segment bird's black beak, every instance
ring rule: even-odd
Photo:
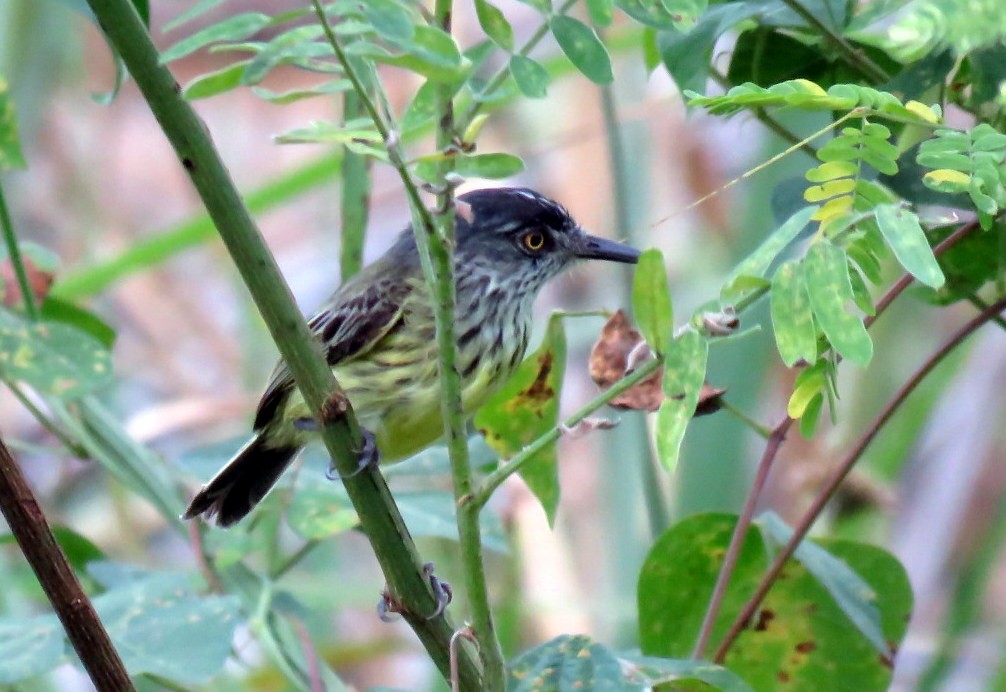
[[[574,254],[580,259],[597,259],[632,264],[637,263],[641,251],[627,245],[614,241],[590,235],[583,235]]]

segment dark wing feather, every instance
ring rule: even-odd
[[[392,279],[375,281],[361,292],[353,291],[350,283],[336,293],[331,304],[319,311],[309,322],[309,327],[324,345],[327,362],[332,365],[360,356],[368,351],[400,321],[405,297],[411,289],[406,283]],[[255,431],[261,430],[273,420],[294,387],[294,381],[285,363],[280,362],[275,369],[257,408],[254,424]]]

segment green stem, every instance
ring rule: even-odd
[[[70,437],[62,430],[40,409],[28,397],[12,380],[0,375],[0,378],[25,409],[29,411],[44,428],[65,446],[68,451],[76,457],[82,459],[87,458],[88,454],[84,447]]]
[[[783,568],[859,459],[877,435],[920,383],[949,355],[975,331],[1006,308],[1006,297],[994,304],[963,326],[946,342],[925,360],[892,397],[845,458],[837,466],[810,506],[804,513],[795,527],[791,538],[775,557],[752,595],[735,618],[713,656],[713,662],[722,663],[727,652],[763,601],[770,588],[776,581]]]
[[[279,581],[287,572],[298,564],[316,548],[321,545],[320,541],[312,539],[306,542],[271,573],[270,577],[272,581]]]
[[[522,56],[527,56],[549,32],[549,27],[547,21],[542,23],[520,49],[515,53]],[[475,99],[458,119],[459,129],[463,131],[481,111],[487,103],[483,100]],[[504,64],[487,82],[482,90],[482,94],[490,94],[503,84],[509,73],[507,64]],[[558,15],[564,15],[578,0],[566,0],[551,14]]]
[[[801,140],[799,136],[788,129],[774,118],[763,108],[756,108],[751,111],[755,118],[771,131],[790,144],[798,146],[800,150],[804,152],[817,162],[817,150],[807,142]],[[710,68],[710,77],[726,90],[734,86],[726,76],[714,68]]]
[[[171,73],[158,60],[158,55],[143,24],[129,0],[88,0],[92,11],[129,70],[193,182],[310,409],[316,413],[324,440],[392,590],[406,612],[405,617],[445,676],[450,674],[449,646],[453,627],[443,615],[427,618],[438,606],[428,580],[424,575],[415,547],[380,472],[376,468],[358,472],[358,452],[363,442],[358,422],[298,309],[270,253],[242,201],[201,120],[183,98]],[[477,663],[467,657],[461,662],[462,677],[473,690],[482,684]]]
[[[432,272],[424,265],[427,282],[433,292],[438,349],[442,412],[451,467],[464,580],[472,622],[471,627],[477,642],[485,680],[485,689],[491,692],[503,692],[506,686],[505,662],[493,619],[487,583],[479,519],[480,506],[465,501],[472,496],[473,485],[461,395],[462,385],[457,362],[457,346],[455,318],[456,296],[453,255],[455,223],[453,186],[446,182],[454,166],[453,157],[445,157],[437,166],[437,179],[442,188],[437,197],[437,212],[429,243]],[[445,152],[455,145],[454,89],[448,83],[438,86],[435,110],[438,114],[436,138],[437,151]],[[433,23],[447,34],[452,34],[453,0],[435,0]]]
[[[615,237],[628,238],[635,224],[632,217],[631,204],[630,177],[627,157],[617,113],[617,106],[613,86],[605,85],[600,88],[602,113],[612,175],[615,224]],[[670,524],[670,513],[657,460],[653,457],[649,445],[642,445],[633,450],[630,458],[623,460],[639,466],[642,479],[643,497],[651,536],[657,538]],[[626,271],[623,275],[626,284],[631,286],[631,274]],[[639,420],[640,432],[645,433],[645,421]]]
[[[555,442],[561,436],[563,428],[573,428],[604,405],[637,384],[651,376],[662,366],[662,361],[654,358],[643,363],[634,371],[617,382],[560,424],[538,437],[512,458],[487,476],[471,501],[481,507],[488,501],[493,493],[503,482],[526,464],[542,449]]]
[[[806,21],[808,25],[814,29],[824,37],[826,41],[835,47],[847,63],[876,84],[881,84],[890,80],[890,75],[864,53],[856,49],[840,34],[824,23],[797,0],[781,0],[784,4]]]
[[[363,250],[365,238],[371,189],[370,159],[345,147],[342,153],[341,197],[340,201],[341,219],[341,249],[340,256],[341,280],[344,282],[361,270],[363,259]],[[343,97],[343,120],[347,121],[363,115],[363,109],[358,92],[348,90]]]
[[[771,429],[755,420],[742,411],[731,404],[724,398],[721,397],[719,401],[719,408],[726,411],[732,415],[754,432],[764,439],[769,439],[772,433]]]
[[[37,321],[40,317],[34,294],[29,282],[27,273],[9,214],[2,187],[0,185],[0,225],[10,260],[13,266],[21,293],[25,312],[31,321]]]

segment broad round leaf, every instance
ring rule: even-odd
[[[112,376],[111,358],[107,349],[93,337],[66,324],[55,322],[28,323],[12,313],[0,309],[0,365],[9,377],[27,384],[42,393],[67,399],[76,398],[107,384]]]

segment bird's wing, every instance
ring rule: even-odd
[[[392,280],[375,281],[363,291],[350,294],[344,291],[338,292],[332,302],[311,318],[308,325],[323,345],[327,361],[331,366],[364,355],[401,320],[405,298],[410,289],[404,282]],[[271,423],[294,386],[294,380],[286,364],[281,361],[275,369],[257,408],[254,424],[256,432]]]

